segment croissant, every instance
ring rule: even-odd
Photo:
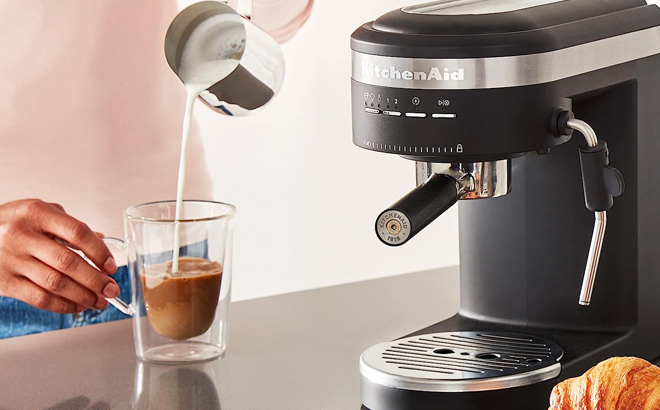
[[[660,410],[660,368],[644,360],[631,357],[615,357],[602,362],[589,370],[580,377],[566,380],[554,387],[551,397],[549,410]]]

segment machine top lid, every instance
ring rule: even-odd
[[[559,27],[564,25],[588,20],[648,5],[645,0],[468,0],[441,0],[436,2],[410,6],[395,10],[380,17],[372,23],[372,29],[379,32],[412,35],[438,36],[481,35],[525,32]]]
[[[660,26],[660,7],[647,4],[646,0],[440,0],[434,2],[397,9],[359,27],[351,36],[351,47],[356,52],[373,55],[400,57],[431,58],[474,58],[510,56],[548,52]]]
[[[509,12],[567,0],[440,0],[438,1],[405,7],[401,9],[404,12],[412,14],[443,15],[477,15]]]

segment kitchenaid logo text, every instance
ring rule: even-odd
[[[405,70],[401,71],[397,70],[393,65],[388,68],[382,68],[379,66],[372,63],[362,62],[362,71],[363,75],[373,77],[388,79],[416,80],[425,81],[435,80],[438,81],[463,81],[465,78],[464,69],[459,69],[451,71],[447,68],[441,69],[437,67],[432,67],[427,71],[409,71]]]

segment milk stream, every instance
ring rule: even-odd
[[[177,183],[177,193],[176,197],[175,220],[173,252],[174,250],[172,270],[174,272],[178,271],[180,247],[180,224],[182,209],[182,205],[185,182],[188,142],[194,105],[195,100],[203,90],[199,90],[193,87],[186,86],[186,90],[187,94],[185,111],[183,123],[182,138],[180,158]]]
[[[239,59],[245,49],[245,37],[241,17],[230,14],[220,14],[207,19],[196,28],[190,36],[183,50],[178,74],[186,88],[186,102],[182,133],[181,150],[177,186],[172,267],[172,272],[177,272],[179,268],[179,258],[181,242],[181,231],[182,207],[185,183],[188,141],[193,115],[194,102],[202,92],[214,84],[228,76],[239,64]]]

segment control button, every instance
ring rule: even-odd
[[[433,118],[437,118],[452,119],[457,117],[458,116],[454,113],[435,113],[431,115]]]
[[[398,117],[402,115],[402,113],[397,111],[383,111],[382,113],[385,115]]]
[[[380,112],[380,110],[372,108],[366,107],[365,110],[367,113],[374,114],[379,114]]]
[[[412,112],[409,112],[405,113],[406,118],[407,117],[418,118],[423,118],[427,117],[427,114],[425,113]]]

